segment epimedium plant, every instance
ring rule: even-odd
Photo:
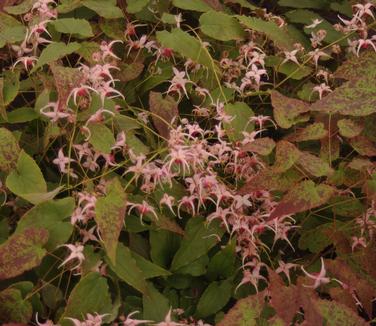
[[[1,216],[0,221],[0,322],[7,323],[50,325],[200,325],[372,325],[375,287],[376,176],[375,172],[376,140],[376,69],[375,4],[371,1],[326,0],[276,1],[218,0],[23,0],[7,0],[0,5],[0,123]]]

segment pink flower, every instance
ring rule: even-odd
[[[81,265],[85,259],[85,257],[83,253],[84,247],[83,245],[77,244],[76,245],[72,244],[66,244],[61,246],[67,247],[70,251],[71,251],[69,255],[59,266],[59,268],[65,265],[69,262],[73,260],[78,260],[78,264],[74,267],[70,269],[72,270],[79,268]]]
[[[58,165],[59,169],[61,173],[67,173],[69,172],[66,167],[66,165],[76,161],[74,160],[69,157],[65,157],[63,151],[61,147],[58,152],[58,157],[52,161],[54,164]]]
[[[301,267],[302,271],[306,274],[306,276],[314,280],[315,280],[314,284],[310,286],[304,286],[316,289],[317,288],[321,285],[324,285],[329,283],[330,282],[330,278],[328,277],[326,277],[326,271],[323,258],[321,256],[321,269],[319,273],[317,274],[311,274],[306,271],[302,265]]]

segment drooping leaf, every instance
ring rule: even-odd
[[[88,21],[84,19],[70,18],[59,18],[49,23],[55,28],[55,30],[61,33],[69,34],[73,35],[77,35],[84,38],[92,37],[94,35],[91,27],[89,22]]]
[[[89,143],[93,146],[95,150],[103,153],[108,154],[111,152],[111,147],[115,145],[115,140],[114,136],[112,132],[106,125],[99,123],[93,123],[89,125],[90,133]]]
[[[245,38],[245,32],[242,27],[237,20],[233,17],[229,15],[224,13],[211,10],[201,15],[199,20],[200,24],[201,31],[206,35],[212,38],[222,41],[241,40]]]
[[[201,297],[197,305],[197,309],[196,313],[200,318],[204,318],[216,313],[226,305],[230,298],[232,293],[233,286],[232,282],[226,280],[219,282],[213,282],[206,288]]]
[[[49,235],[47,230],[39,228],[28,228],[22,232],[14,234],[5,242],[0,245],[0,279],[8,279],[20,275],[26,271],[31,269],[39,265],[46,252],[42,247],[48,240]]]
[[[314,181],[308,180],[307,181],[303,181],[297,185],[286,194],[278,204],[272,212],[269,217],[270,220],[286,215],[291,215],[297,213],[306,211],[320,206],[326,203],[332,196],[335,192],[335,189],[333,187],[323,184],[315,185]]]
[[[107,192],[105,197],[98,198],[95,207],[95,219],[97,224],[108,256],[115,265],[118,240],[123,224],[126,208],[126,195],[122,186],[117,178],[115,178],[106,186]]]
[[[66,44],[62,42],[55,42],[50,44],[42,51],[38,60],[38,62],[35,66],[32,71],[34,71],[39,68],[46,64],[48,64],[59,59],[64,57],[80,49],[80,44],[76,42],[72,42],[68,44]]]
[[[227,246],[222,249],[211,258],[208,268],[207,275],[209,279],[214,280],[218,278],[226,278],[231,277],[235,269],[235,260],[236,258],[235,249],[236,244],[234,240],[227,245]]]
[[[0,292],[0,323],[5,323],[1,325],[17,325],[19,324],[4,324],[6,323],[28,323],[32,317],[33,311],[33,307],[29,301],[24,299],[20,290],[15,288],[10,287]]]
[[[87,313],[96,314],[94,313],[103,314],[107,314],[111,312],[112,308],[112,303],[108,285],[106,278],[102,277],[99,273],[92,272],[81,278],[77,285],[75,286],[70,294],[68,301],[63,314],[60,318],[59,323],[63,326],[70,326],[74,324],[71,321],[65,318],[76,318],[80,320],[83,320]]]
[[[156,128],[161,136],[166,139],[169,139],[171,122],[179,115],[178,109],[178,105],[174,99],[170,96],[163,97],[162,93],[154,92],[149,92],[149,106],[152,113],[152,117],[153,123]]]
[[[71,216],[74,208],[74,199],[71,197],[67,197],[62,199],[47,201],[36,206],[31,209],[24,214],[18,223],[15,233],[17,234],[23,232],[27,229],[33,227],[39,227],[47,230],[49,234],[49,238],[46,247],[49,251],[53,251],[57,246],[65,243],[69,238],[73,230],[73,226],[67,218]]]
[[[147,292],[143,296],[143,318],[156,321],[163,321],[168,312],[170,308],[170,304],[167,298],[158,291],[151,283],[147,283]]]
[[[271,98],[273,107],[273,111],[275,120],[280,127],[287,129],[299,122],[304,120],[303,114],[309,112],[309,104],[300,100],[295,99],[287,97],[283,95],[276,91],[271,92]]]
[[[82,5],[96,12],[98,15],[107,19],[114,19],[123,17],[123,14],[120,8],[116,6],[116,0],[83,0]]]
[[[185,266],[191,263],[195,260],[201,256],[205,254],[217,243],[217,239],[212,236],[214,234],[218,235],[220,238],[224,231],[217,225],[214,222],[207,226],[204,223],[204,219],[197,217],[189,220],[185,229],[185,234],[180,247],[176,253],[173,259],[171,266],[171,271],[176,271]]]
[[[150,231],[150,244],[151,248],[150,255],[154,263],[155,263],[163,267],[168,268],[172,260],[174,255],[178,249],[180,244],[180,237],[174,233],[164,230],[158,230],[154,231]]]
[[[246,103],[242,102],[237,102],[233,103],[225,104],[224,110],[226,114],[232,117],[232,120],[228,123],[224,123],[223,125],[227,135],[234,142],[242,140],[244,137],[243,132],[252,132],[254,129],[254,123],[250,122],[250,118],[254,116],[254,112]]]
[[[126,248],[123,244],[119,243],[116,254],[116,262],[114,265],[109,259],[107,260],[110,268],[117,274],[117,276],[128,284],[142,293],[147,293],[147,284],[143,273],[136,261],[132,256],[131,252],[127,246]]]
[[[137,265],[140,269],[142,272],[145,279],[156,278],[154,277],[164,276],[168,276],[172,274],[167,270],[157,265],[146,259],[140,255],[134,252],[131,252],[132,257],[135,259]]]
[[[16,139],[12,133],[8,130],[4,128],[0,128],[0,170],[7,173],[16,167],[17,162],[20,150]]]

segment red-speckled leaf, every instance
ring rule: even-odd
[[[277,143],[276,148],[276,160],[273,169],[276,172],[284,172],[291,168],[298,160],[300,156],[300,152],[297,147],[293,144],[287,141],[283,140],[282,140]]]
[[[370,156],[376,156],[376,144],[364,136],[356,136],[358,137],[351,138],[349,142],[352,147],[361,155],[372,157]]]
[[[107,192],[106,196],[98,199],[96,203],[95,212],[95,219],[98,225],[102,240],[108,256],[115,265],[116,259],[116,252],[118,243],[118,239],[122,228],[126,209],[126,195],[118,179],[115,178],[106,186]]]
[[[154,92],[150,92],[149,97],[149,102],[150,110],[153,114],[152,117],[153,123],[156,128],[161,136],[168,140],[169,136],[169,126],[174,118],[179,115],[178,109],[178,105],[172,97],[167,95],[164,99],[162,93]]]
[[[271,98],[272,102],[274,118],[278,125],[282,128],[288,129],[295,124],[303,121],[307,121],[307,116],[303,114],[309,112],[309,104],[300,100],[292,98],[287,97],[283,95],[276,91],[271,92]]]
[[[259,138],[252,142],[242,147],[242,151],[252,152],[265,156],[269,155],[273,150],[275,148],[276,144],[273,139],[272,139],[268,137],[263,137],[265,138]]]
[[[299,158],[297,162],[298,166],[302,168],[311,175],[317,177],[327,176],[333,173],[333,169],[329,166],[329,164],[318,157],[309,153],[309,152],[302,151]]]
[[[282,199],[276,207],[269,216],[269,220],[280,217],[286,215],[291,215],[296,213],[303,212],[322,205],[326,203],[332,196],[335,192],[335,189],[333,187],[323,184],[316,185],[312,180],[306,180],[297,185],[288,192]]]
[[[0,170],[5,172],[9,172],[16,167],[19,154],[20,151],[18,143],[16,139],[12,133],[8,130],[4,128],[0,128]]]
[[[376,86],[375,82],[376,74],[376,55],[373,51],[364,53],[358,58],[353,56],[351,59],[344,63],[342,67],[337,70],[336,76],[342,78],[347,79],[348,81],[320,100],[311,105],[311,110],[329,113],[339,113],[343,115],[358,116],[366,116],[370,115],[376,111]]]
[[[363,131],[364,127],[364,125],[351,119],[342,119],[337,122],[337,124],[340,135],[344,137],[351,138],[358,136]]]
[[[264,293],[260,293],[256,295],[252,295],[242,299],[238,300],[234,307],[231,308],[224,317],[217,325],[220,326],[239,325],[254,326],[258,325],[257,321],[260,317],[265,304]]]
[[[273,190],[286,191],[288,190],[302,179],[305,176],[297,170],[291,169],[282,173],[276,172],[271,169],[264,169],[259,172],[256,176],[252,178],[240,189],[239,194],[248,194],[255,191],[262,190],[266,190],[271,191]]]
[[[29,322],[31,318],[33,313],[33,309],[31,303],[23,298],[20,290],[15,288],[8,288],[0,292],[0,323],[11,322],[13,323],[7,325],[21,325],[16,323],[25,323]],[[5,324],[1,324],[4,326]]]
[[[300,130],[295,134],[289,137],[288,136],[288,140],[297,142],[313,140],[318,140],[324,138],[328,135],[328,131],[324,128],[324,123],[318,122],[319,123],[314,123],[309,125],[305,128]]]
[[[14,234],[4,243],[0,245],[0,280],[14,277],[20,275],[24,272],[33,268],[39,265],[46,252],[47,251],[41,247],[48,241],[48,231],[44,229],[29,228],[20,233]]]
[[[50,64],[51,71],[53,75],[55,82],[56,87],[58,94],[59,110],[64,111],[66,110],[67,100],[71,92],[74,88],[79,86],[82,81],[83,77],[82,73],[78,69],[59,66],[55,64]]]

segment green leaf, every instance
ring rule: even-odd
[[[47,251],[41,247],[47,242],[49,236],[47,229],[29,228],[20,233],[13,234],[7,241],[0,245],[0,280],[11,278],[22,274],[26,271],[31,269],[39,265],[46,252]]]
[[[28,323],[32,316],[33,312],[33,308],[30,302],[24,299],[22,295],[21,291],[15,288],[8,288],[0,292],[0,322],[5,324],[6,323],[11,323],[11,325],[15,325],[15,323]]]
[[[215,254],[211,260],[208,266],[207,276],[208,276],[210,280],[214,280],[218,278],[226,278],[231,277],[234,272],[235,266],[235,261],[236,257],[235,248],[236,242],[232,241],[225,247]]]
[[[285,60],[281,57],[273,56],[267,56],[265,59],[265,65],[268,67],[273,67],[276,71],[285,75],[292,79],[296,80],[300,80],[308,76],[312,73],[312,68],[302,65],[299,66],[295,63],[290,61],[282,64],[283,60]]]
[[[137,13],[141,11],[149,4],[149,0],[128,0],[127,3],[127,12],[131,14],[133,14]]]
[[[0,12],[0,48],[4,47],[6,43],[14,43],[19,42],[23,40],[26,34],[26,29],[24,25],[16,19],[13,17],[6,14],[2,12]]]
[[[331,244],[333,241],[324,231],[332,227],[332,224],[327,223],[315,228],[311,228],[308,230],[304,230],[300,236],[298,245],[301,250],[308,250],[313,253],[319,253]]]
[[[176,271],[177,274],[182,275],[186,274],[197,277],[205,274],[207,270],[207,266],[209,263],[209,258],[207,255],[203,255],[189,264],[184,266],[180,268]]]
[[[27,195],[31,194],[40,193],[47,193],[47,186],[42,174],[36,162],[27,154],[22,150],[18,158],[17,165],[14,171],[10,173],[6,180],[6,186],[15,194],[26,199]]]
[[[67,197],[59,200],[51,200],[40,204],[27,211],[18,222],[15,233],[21,233],[25,230],[31,227],[36,227],[46,229],[49,233],[49,238],[46,246],[47,250],[52,251],[59,245],[64,244],[69,238],[73,230],[73,227],[68,218],[72,215],[75,204],[73,197]]]
[[[270,215],[268,219],[272,220],[279,217],[287,215],[291,215],[297,213],[306,211],[320,206],[328,202],[335,192],[334,188],[325,184],[321,184],[317,185],[311,180],[303,181],[290,190],[282,199],[275,208]]]
[[[4,7],[4,10],[9,13],[13,15],[19,15],[27,13],[32,7],[35,1],[36,0],[24,0],[18,5],[14,6],[10,6]]]
[[[95,220],[98,226],[106,251],[107,255],[114,265],[116,260],[116,252],[118,243],[118,239],[123,225],[126,208],[126,194],[118,179],[116,177],[106,186],[107,192],[105,197],[98,198],[95,207]]]
[[[166,95],[166,97],[163,97],[162,93],[150,91],[149,96],[149,106],[152,113],[152,117],[153,123],[157,130],[160,135],[166,139],[169,139],[170,133],[170,127],[171,123],[179,114],[178,108],[178,104],[172,96]]]
[[[291,0],[279,0],[278,4],[281,6],[284,6],[296,8],[306,8],[323,9],[328,7],[330,2],[331,1],[325,0],[301,0],[297,1]]]
[[[167,276],[171,275],[171,273],[165,269],[157,265],[146,259],[140,255],[134,252],[131,252],[132,257],[135,259],[137,265],[140,269],[144,275],[144,279],[148,279],[161,276]]]
[[[299,122],[310,119],[304,118],[304,114],[309,111],[309,104],[300,100],[292,98],[287,97],[276,91],[271,92],[272,107],[273,105],[273,112],[275,120],[280,127],[287,129]]]
[[[292,30],[287,28],[286,26],[281,28],[273,21],[265,21],[259,18],[244,16],[236,16],[241,23],[246,27],[252,30],[265,34],[269,39],[273,41],[275,45],[281,48],[285,49],[290,50],[294,49],[294,44],[298,41]]]
[[[169,267],[174,255],[178,249],[180,244],[180,237],[174,233],[169,231],[163,230],[158,230],[154,231],[150,231],[150,244],[151,248],[150,255],[153,262],[163,267],[167,268]]]
[[[18,108],[8,113],[7,119],[8,117],[7,123],[14,124],[27,122],[32,121],[38,118],[39,114],[32,108],[26,107],[21,107],[23,108]]]
[[[60,0],[60,4],[57,7],[58,14],[59,13],[67,13],[72,11],[82,6],[82,0]]]
[[[90,37],[94,35],[90,24],[87,20],[83,19],[69,18],[60,18],[58,19],[53,21],[48,24],[50,24],[54,27],[57,32],[68,34],[77,35],[85,38]]]
[[[108,258],[106,260],[110,267],[116,274],[120,279],[124,281],[128,284],[142,293],[147,293],[147,284],[143,272],[137,264],[136,260],[132,256],[132,254],[128,247],[126,247],[119,242],[116,255],[116,264],[113,264]]]
[[[225,113],[233,118],[232,121],[223,125],[226,132],[231,141],[235,141],[234,142],[242,140],[244,137],[243,132],[252,132],[254,129],[254,124],[251,122],[250,124],[250,118],[254,116],[254,112],[246,103],[242,102],[236,102],[232,104],[226,104],[224,108]]]
[[[226,280],[221,282],[212,282],[206,289],[200,298],[197,307],[197,314],[200,318],[204,318],[216,313],[224,307],[227,303],[231,297],[233,285],[230,281]]]
[[[0,170],[7,173],[14,169],[17,165],[20,150],[18,142],[12,133],[8,130],[4,128],[0,128]]]
[[[106,125],[97,123],[93,124],[95,123],[89,125],[89,127],[91,135],[89,139],[89,143],[93,146],[95,150],[106,154],[110,154],[111,152],[111,147],[114,146],[115,142],[115,137],[114,139],[113,133]]]
[[[194,261],[198,258],[204,255],[217,243],[217,239],[212,235],[215,234],[221,237],[224,233],[223,229],[213,222],[208,227],[204,223],[204,219],[197,217],[198,218],[190,219],[188,222],[185,229],[185,234],[180,247],[176,253],[173,259],[171,266],[171,271],[176,271],[182,267],[186,266]]]
[[[32,71],[34,71],[39,68],[46,64],[50,63],[66,56],[80,49],[80,44],[76,42],[71,42],[73,43],[66,44],[62,42],[56,42],[50,44],[42,51],[37,64],[33,69]]]
[[[143,319],[149,319],[155,321],[160,321],[164,320],[170,308],[170,304],[167,298],[163,295],[157,290],[155,288],[151,283],[147,283],[147,292],[143,296]]]
[[[75,52],[81,56],[87,61],[92,64],[95,64],[95,61],[93,59],[93,54],[96,52],[100,51],[100,46],[98,43],[94,42],[91,42],[85,41],[80,43],[80,48],[76,51]]]
[[[225,4],[232,3],[238,4],[242,7],[247,8],[253,10],[257,9],[258,7],[248,2],[248,0],[224,0]]]
[[[20,76],[20,72],[18,71],[12,71],[8,70],[10,71],[6,71],[3,73],[4,79],[3,92],[3,96],[4,104],[7,105],[11,103],[16,97],[18,94],[20,86],[20,82],[19,80]]]
[[[102,277],[99,273],[92,272],[81,278],[77,285],[73,289],[70,295],[65,309],[63,314],[60,318],[59,323],[63,326],[69,326],[74,324],[71,321],[65,318],[76,318],[80,320],[83,320],[87,313],[96,314],[107,314],[111,312],[112,306],[111,298],[106,278]]]
[[[241,40],[245,38],[246,34],[242,27],[236,19],[236,18],[224,13],[211,10],[201,15],[199,20],[200,24],[200,28],[203,33],[208,36],[217,40],[224,41]]]
[[[82,5],[96,12],[98,15],[107,19],[112,19],[121,18],[124,16],[120,8],[116,6],[116,0],[84,0],[83,2],[82,0]]]
[[[184,0],[173,0],[172,2],[173,6],[184,10],[188,10],[202,12],[206,12],[211,10],[214,9],[202,0],[192,0],[188,1]]]

